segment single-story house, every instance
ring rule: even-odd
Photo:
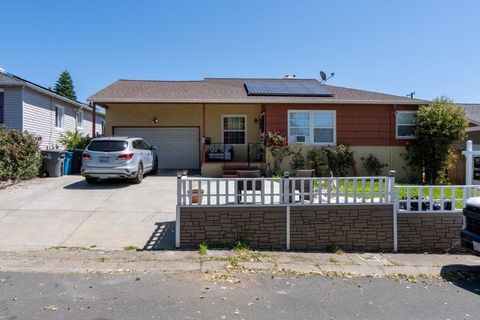
[[[412,141],[416,109],[429,101],[323,84],[315,79],[284,78],[276,79],[206,78],[200,81],[167,81],[119,80],[89,97],[90,104],[106,108],[106,135],[141,136],[158,147],[159,167],[165,169],[200,169],[203,175],[220,176],[226,163],[259,165],[255,162],[271,164],[274,160],[262,147],[262,137],[264,130],[279,130],[288,136],[289,144],[305,153],[311,148],[344,144],[352,148],[358,175],[366,174],[360,159],[372,153],[389,166],[386,170],[395,169],[403,176],[403,162],[400,154],[408,143]],[[289,162],[288,158],[283,165],[286,170]]]
[[[474,145],[480,145],[480,104],[466,103],[457,104],[462,107],[465,112],[466,118],[468,122],[468,126],[466,130],[467,137],[466,140],[472,140]],[[465,148],[465,142],[463,142],[460,148]]]
[[[73,131],[77,130],[86,135],[103,134],[105,123],[105,113],[98,111],[93,113],[91,107],[85,104],[65,97],[58,94],[53,91],[0,69],[0,124],[8,128],[26,131],[36,136],[42,149],[61,147],[58,141],[60,134],[66,131]],[[96,122],[95,131],[93,131],[93,122]]]

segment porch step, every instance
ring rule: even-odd
[[[247,170],[249,169],[249,165],[247,164],[225,164],[223,167],[224,170]]]
[[[222,177],[225,178],[237,178],[237,175],[235,174],[223,174]]]
[[[249,170],[249,168],[248,164],[225,164],[223,167],[223,177],[236,177],[237,175],[237,171],[242,170]]]

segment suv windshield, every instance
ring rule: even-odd
[[[90,141],[92,142],[88,145],[87,149],[91,151],[110,152],[117,152],[122,151],[126,149],[128,145],[127,141],[116,140],[118,141],[112,140],[97,140],[95,141]]]

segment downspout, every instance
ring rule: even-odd
[[[396,136],[394,137],[392,132],[394,129],[396,133],[396,125],[394,128],[393,123],[397,123],[394,121],[392,121],[392,114],[390,117],[390,170],[394,170],[393,167],[393,150],[395,141],[394,140]],[[393,117],[395,120],[397,106],[395,103],[393,106]]]
[[[205,132],[206,122],[205,118],[206,114],[206,107],[204,102],[202,105],[203,110],[201,111],[203,112],[202,117],[202,137],[205,137],[206,133]],[[199,167],[203,167],[202,166],[205,161],[205,150],[204,139],[201,139],[200,144],[200,150],[201,154],[200,156],[201,162],[201,166]]]

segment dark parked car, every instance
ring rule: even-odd
[[[471,252],[477,255],[480,255],[480,197],[475,197],[468,200],[465,208],[463,211],[464,225],[461,232],[461,243],[463,247],[467,249]]]

